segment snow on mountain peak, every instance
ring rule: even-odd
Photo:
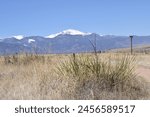
[[[33,39],[28,39],[28,43],[31,43],[36,41]]]
[[[16,36],[12,36],[15,38],[19,40],[23,39],[25,37],[22,35],[18,35]]]
[[[47,38],[53,38],[59,35],[66,35],[64,34],[73,35],[80,35],[85,36],[86,35],[90,35],[92,33],[87,33],[81,32],[77,30],[71,29],[67,29],[69,30],[65,30],[61,32],[54,34],[50,34],[52,35],[47,36]]]
[[[71,29],[67,29],[69,30],[65,30],[61,33],[64,34],[77,35],[86,35],[90,33],[84,33],[77,30]]]

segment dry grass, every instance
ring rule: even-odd
[[[133,61],[134,63],[134,57],[128,56],[123,56],[119,54],[99,54],[97,59],[95,56],[91,54],[82,54],[74,56],[70,55],[20,55],[0,57],[0,99],[148,99],[148,93],[147,88],[143,80],[139,79],[134,73],[134,66]]]

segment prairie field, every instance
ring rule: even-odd
[[[138,54],[134,55],[117,53],[86,53],[84,54],[52,54],[46,55],[26,54],[3,56],[0,57],[0,99],[3,100],[7,99],[18,100],[61,100],[88,99],[93,100],[116,99],[114,100],[123,99],[128,99],[126,100],[135,99],[150,99],[150,93],[149,95],[150,87],[150,54]]]

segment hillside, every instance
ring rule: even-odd
[[[133,53],[137,53],[150,54],[150,45],[141,45],[139,46],[134,46],[133,49]],[[125,53],[130,53],[131,49],[132,48],[119,48],[117,49],[113,49],[106,51],[108,52],[112,52]]]

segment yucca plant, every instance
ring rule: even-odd
[[[116,56],[115,58],[115,62],[110,55],[107,59],[103,59],[103,57],[102,55],[94,54],[94,56],[84,55],[76,55],[78,56],[73,55],[69,57],[69,61],[65,61],[60,65],[62,66],[57,67],[57,70],[66,77],[74,78],[77,79],[76,82],[76,90],[78,90],[77,92],[83,93],[85,90],[83,92],[83,89],[89,90],[93,90],[94,95],[96,96],[98,92],[101,93],[101,91],[114,92],[118,92],[122,93],[126,92],[131,93],[130,91],[135,91],[135,89],[139,89],[138,90],[142,88],[139,83],[139,86],[134,83],[136,82],[137,84],[137,77],[135,73],[134,75],[134,70],[136,61],[135,56],[124,55]]]

